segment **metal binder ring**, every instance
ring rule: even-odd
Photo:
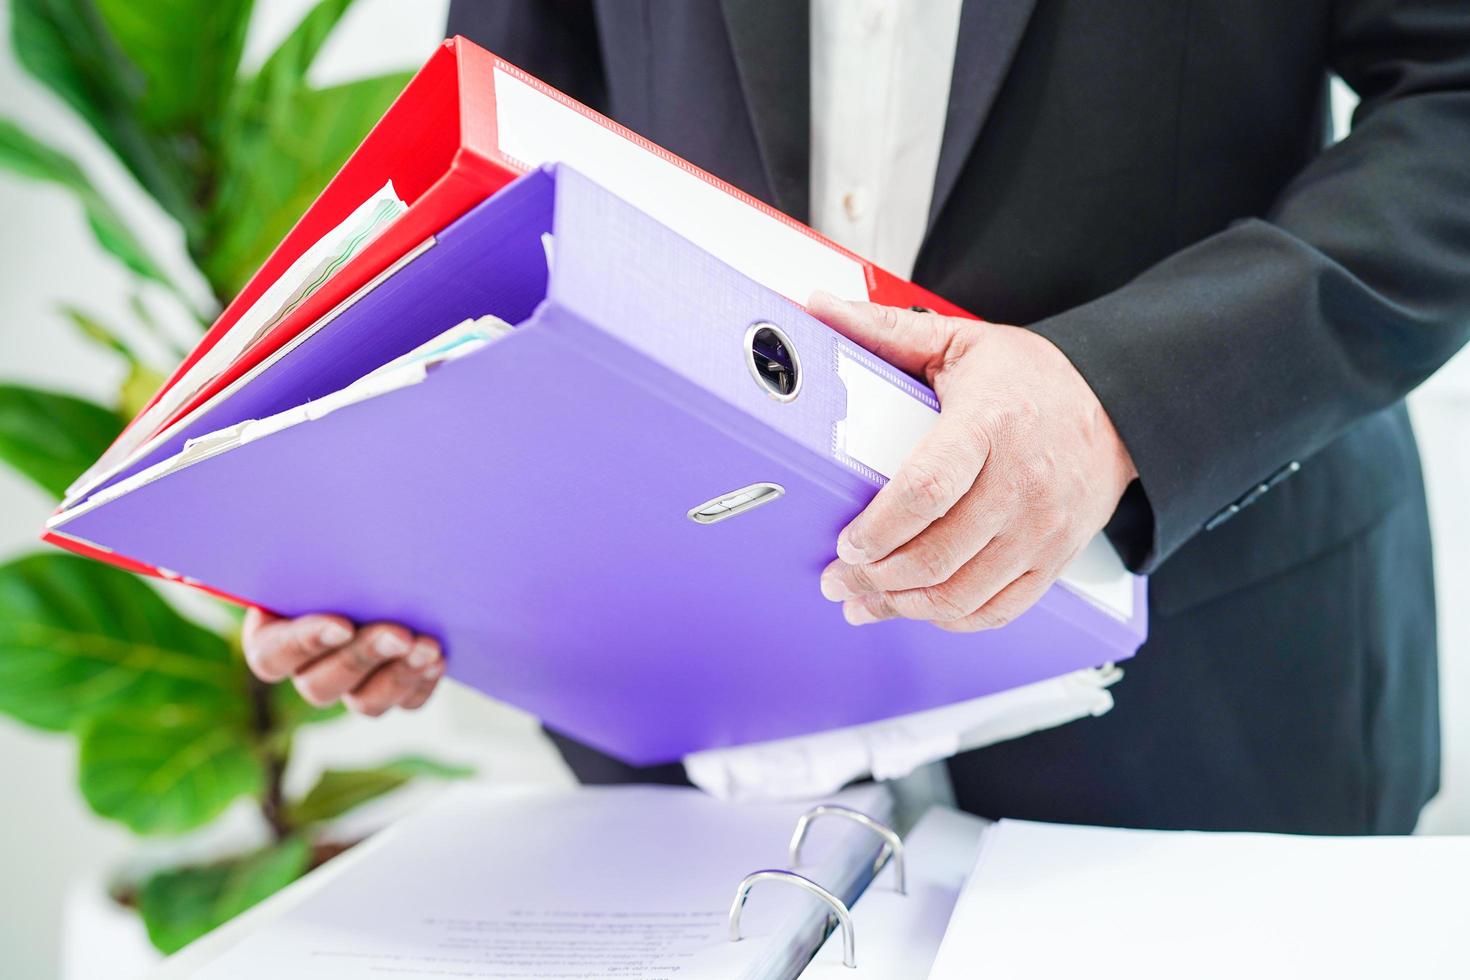
[[[821,804],[811,808],[799,818],[789,846],[789,863],[794,866],[800,866],[800,850],[810,824],[816,819],[823,816],[837,816],[853,821],[877,834],[885,841],[885,848],[879,852],[874,864],[874,874],[880,869],[887,855],[891,853],[894,864],[896,892],[901,895],[906,894],[906,883],[903,842],[894,830],[864,813],[849,807],[833,804]]]
[[[751,889],[756,883],[765,880],[780,881],[797,887],[819,897],[830,906],[842,932],[843,942],[843,965],[848,968],[856,968],[854,928],[848,908],[840,899],[825,888],[810,879],[791,871],[781,870],[761,870],[749,874],[741,881],[729,913],[729,941],[740,942],[740,922],[741,912]]]

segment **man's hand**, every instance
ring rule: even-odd
[[[244,655],[252,671],[261,679],[271,683],[290,677],[305,700],[319,706],[341,699],[352,711],[375,717],[395,706],[415,710],[428,700],[445,668],[438,643],[430,637],[417,636],[403,627],[390,624],[374,624],[358,629],[341,616],[309,615],[293,619],[276,618],[257,609],[250,609],[245,617],[243,636]]]
[[[931,621],[948,630],[969,631],[1003,626],[1029,608],[1109,519],[1136,470],[1109,417],[1082,376],[1050,341],[1021,328],[840,300],[820,292],[809,300],[809,311],[841,333],[906,372],[926,380],[942,402],[939,422],[874,499],[838,536],[837,559],[824,570],[820,585],[826,598],[843,602],[845,618],[856,625],[897,617]]]

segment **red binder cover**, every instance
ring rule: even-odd
[[[661,148],[460,36],[444,41],[298,222],[150,401],[149,408],[224,336],[291,264],[391,179],[408,210],[295,310],[180,407],[160,429],[209,400],[413,249],[512,179],[548,161],[568,161],[737,268],[800,304],[815,286],[845,296],[898,306],[920,306],[951,315],[971,315],[931,292],[880,269],[777,210]],[[47,531],[43,540],[137,572],[161,574],[156,570]]]

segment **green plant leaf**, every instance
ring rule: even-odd
[[[182,224],[191,241],[201,225],[196,205],[198,176],[179,158],[179,149],[191,146],[186,134],[170,139],[146,129],[138,106],[146,95],[146,77],[131,63],[109,31],[93,0],[11,0],[11,34],[16,57],[25,69],[69,104],[109,146],[149,194]],[[192,25],[182,21],[167,26],[188,36]]]
[[[97,317],[75,306],[63,305],[60,311],[77,329],[86,338],[99,346],[104,347],[123,357],[131,365],[140,364],[140,359],[131,346],[114,330]]]
[[[105,451],[122,429],[124,422],[118,414],[94,403],[68,395],[15,385],[0,384],[0,459],[56,497],[62,496],[67,486]]]
[[[217,296],[233,296],[295,223],[408,81],[409,75],[399,74],[369,78],[321,90],[247,85],[247,92],[238,102],[223,144],[219,189],[209,218],[210,246],[199,255],[201,268]]]
[[[288,99],[305,87],[307,73],[321,48],[342,17],[352,5],[355,0],[319,0],[268,58],[253,78],[237,88],[234,99],[244,100],[244,107],[269,103],[279,99]],[[237,112],[243,106],[236,105]]]
[[[122,219],[70,157],[30,136],[9,120],[0,120],[0,166],[26,177],[54,183],[72,192],[81,203],[89,226],[100,245],[135,273],[173,288],[172,284]]]
[[[233,87],[251,13],[252,0],[92,0],[108,34],[137,74],[136,106],[139,119],[150,131],[160,133],[207,133],[217,122],[218,114]],[[178,147],[180,155],[188,163],[196,148]]]
[[[294,837],[244,857],[208,866],[183,868],[158,873],[144,883],[139,893],[139,907],[151,941],[162,953],[172,953],[278,891],[308,871],[311,854],[309,844]]]
[[[244,668],[223,639],[184,618],[137,577],[99,563],[60,553],[41,553],[0,565],[0,711],[35,727],[56,731],[79,727],[91,718],[122,705],[143,709],[182,704],[204,706],[222,716],[243,710],[246,701]]]
[[[304,798],[289,809],[289,819],[294,826],[304,826],[336,818],[365,803],[395,790],[417,777],[448,779],[464,778],[474,774],[473,768],[442,763],[411,755],[374,768],[355,770],[326,770]]]
[[[196,829],[218,816],[238,797],[263,794],[266,776],[261,759],[254,750],[248,719],[239,710],[220,710],[207,705],[166,704],[152,709],[128,707],[94,717],[81,731],[79,783],[84,798],[99,816],[118,821],[140,834],[176,834]]]

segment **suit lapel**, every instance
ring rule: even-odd
[[[810,23],[809,0],[723,0],[723,12],[743,93],[754,129],[768,185],[776,206],[799,220],[809,220],[810,129]]]
[[[960,19],[949,103],[929,216],[931,230],[953,190],[1001,87],[1037,0],[964,0]]]

